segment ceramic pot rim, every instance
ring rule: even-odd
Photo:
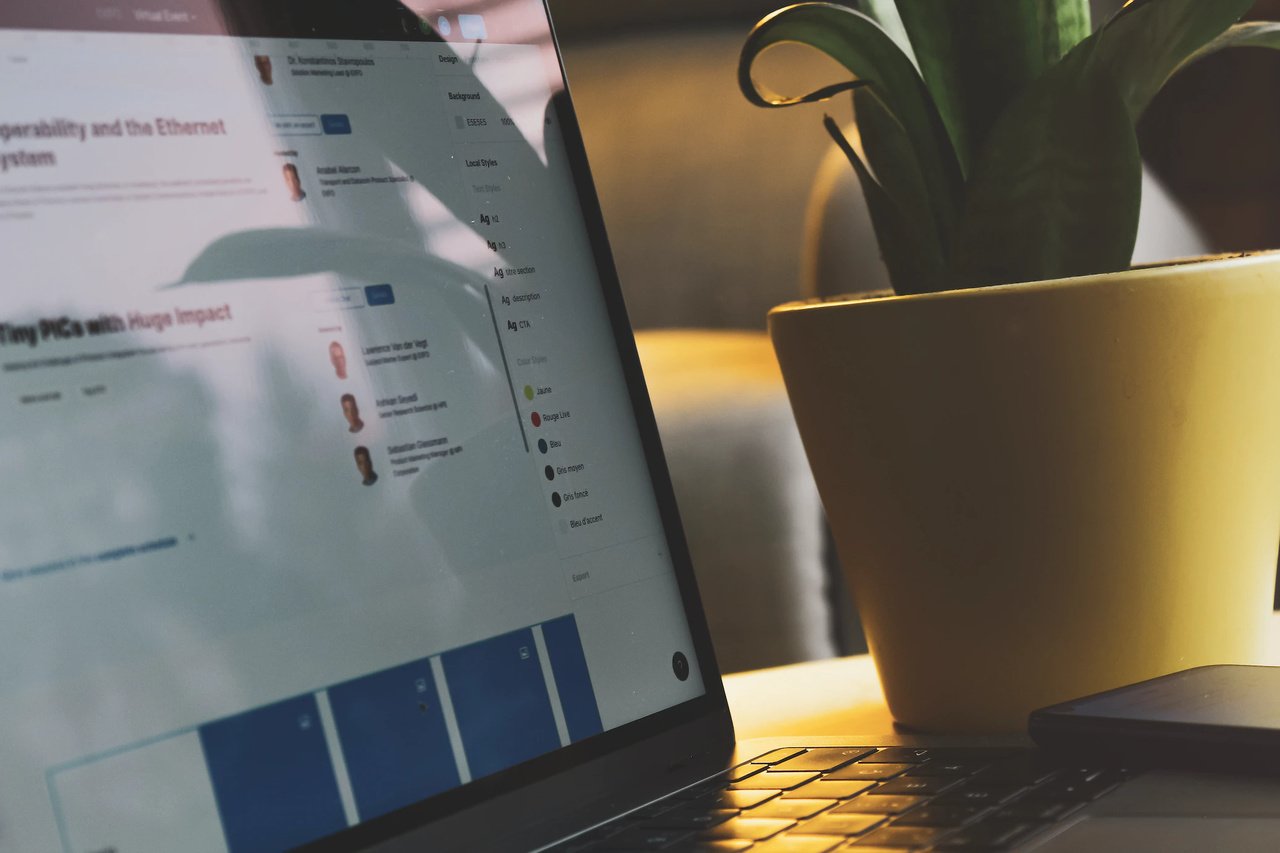
[[[1125,283],[1130,285],[1159,282],[1167,287],[1169,279],[1185,279],[1190,274],[1196,276],[1225,268],[1280,265],[1280,249],[1254,252],[1240,252],[1170,260],[1157,263],[1137,265],[1131,269],[1117,272],[1048,280],[952,290],[921,294],[899,295],[887,290],[839,295],[785,303],[770,310],[769,315],[801,313],[818,309],[852,306],[858,304],[896,304],[955,300],[994,299],[1011,296],[1069,289],[1112,286]]]

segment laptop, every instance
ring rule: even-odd
[[[0,252],[5,270],[0,357],[0,852],[141,853],[156,851],[637,849],[799,851],[841,849],[1275,849],[1280,843],[1280,787],[1272,781],[1046,765],[1022,740],[923,739],[892,732],[737,743],[545,6],[538,0],[10,0],[0,7]]]

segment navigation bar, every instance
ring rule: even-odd
[[[103,0],[97,3],[80,0],[18,0],[0,5],[0,28],[127,33],[153,33],[281,38],[344,39],[439,42],[499,41],[505,43],[526,43],[531,35],[540,34],[545,41],[548,28],[542,4],[528,0],[511,0],[499,5],[502,15],[454,14],[438,5],[415,12],[411,5],[397,0],[279,0],[273,3],[256,0]],[[455,2],[452,7],[465,12],[475,3]]]

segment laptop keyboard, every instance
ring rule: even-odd
[[[1048,762],[1031,749],[859,747],[777,749],[554,848],[558,851],[752,851],[756,853],[827,853],[832,850],[873,851],[898,850],[1003,851],[1025,842],[1110,791],[1126,777],[1125,771],[1066,767]]]

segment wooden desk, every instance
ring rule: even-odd
[[[738,740],[765,737],[790,736],[821,736],[851,734],[887,734],[893,732],[893,722],[886,705],[876,669],[869,654],[728,675],[724,682]],[[1273,619],[1270,664],[1280,666],[1280,613]]]

